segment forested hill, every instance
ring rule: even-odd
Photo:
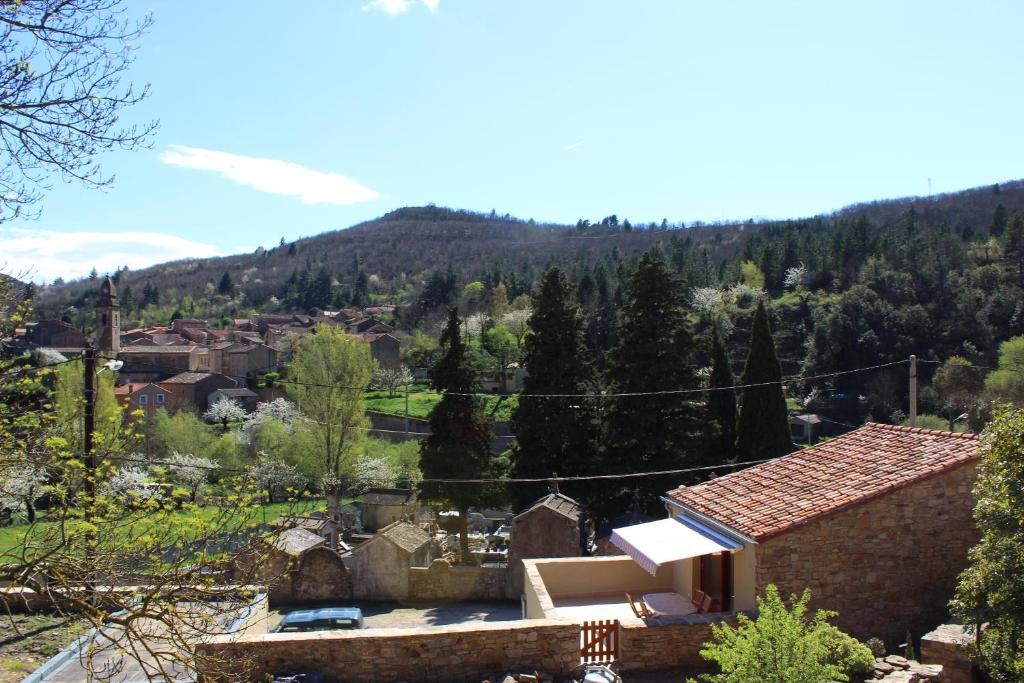
[[[271,249],[227,257],[176,261],[141,270],[115,273],[129,321],[149,324],[164,323],[173,312],[217,318],[261,310],[301,310],[387,302],[431,305],[449,301],[467,282],[482,281],[488,288],[502,280],[511,298],[530,291],[543,269],[554,264],[566,266],[577,279],[600,264],[612,293],[623,283],[631,259],[658,243],[673,251],[675,263],[693,286],[709,286],[738,280],[740,260],[754,260],[764,269],[768,291],[779,292],[784,269],[806,261],[818,286],[848,288],[855,269],[882,244],[863,233],[857,257],[838,264],[823,258],[821,240],[834,239],[852,225],[875,236],[884,235],[910,216],[914,225],[958,236],[951,248],[964,251],[984,243],[995,220],[998,225],[1014,209],[1024,210],[1024,180],[923,198],[915,197],[853,205],[829,215],[797,220],[683,225],[665,220],[635,225],[618,216],[583,218],[574,226],[537,223],[497,214],[482,214],[437,207],[404,208],[355,226],[282,243]],[[95,280],[85,279],[43,287],[34,296],[39,316],[64,316],[87,328],[91,322],[88,314],[99,286]],[[838,282],[830,282],[842,273],[828,273],[834,266],[845,272]]]

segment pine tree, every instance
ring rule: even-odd
[[[1001,202],[995,208],[992,221],[989,227],[989,235],[998,237],[1002,235],[1007,225],[1007,220],[1008,220],[1006,208]]]
[[[725,462],[734,458],[736,445],[737,397],[733,387],[735,383],[727,352],[716,323],[712,330],[712,367],[709,382],[710,391],[706,403],[706,423],[712,431],[710,438],[710,455],[714,460]]]
[[[1024,287],[1024,217],[1015,209],[1011,214],[1004,234],[1002,238],[1004,253],[1012,267],[1016,269],[1020,286]]]
[[[775,345],[769,326],[767,312],[763,301],[760,301],[753,320],[750,350],[741,381],[742,385],[767,384],[743,389],[741,406],[737,432],[737,458],[742,461],[778,457],[792,452],[793,446],[788,423],[788,414],[781,382],[781,369],[776,354]]]
[[[449,309],[448,321],[440,340],[444,353],[433,368],[432,387],[443,394],[441,401],[432,409],[429,419],[431,435],[422,442],[420,467],[425,480],[491,478],[501,477],[505,471],[503,459],[492,452],[489,425],[475,396],[467,395],[475,391],[476,377],[467,354],[468,349],[463,342],[457,310]],[[420,486],[421,495],[426,499],[451,505],[460,511],[460,543],[463,562],[470,563],[467,520],[469,507],[492,505],[501,500],[503,488],[495,484],[446,483],[435,481],[424,481]]]
[[[607,374],[612,394],[695,389],[698,385],[691,361],[694,346],[688,322],[681,307],[678,285],[659,252],[652,250],[642,256],[629,284],[626,303],[618,324],[619,343],[610,353],[610,368]],[[701,464],[701,420],[691,396],[684,394],[666,394],[616,398],[607,404],[607,423],[606,452],[602,460],[607,471],[646,471],[679,468]],[[644,477],[639,485],[648,511],[654,512],[661,506],[657,498],[670,488],[679,485],[683,477],[673,475],[665,477]],[[595,516],[610,516],[625,509],[635,482],[631,481],[614,495],[603,496],[604,510],[595,509]]]
[[[588,364],[584,336],[584,323],[570,283],[561,269],[553,268],[546,272],[533,303],[533,312],[529,320],[530,331],[524,342],[524,364],[528,373],[522,394],[584,394],[593,390],[594,375]],[[511,419],[518,439],[512,452],[513,472],[516,477],[546,477],[556,472],[565,475],[580,475],[592,472],[595,467],[593,406],[589,401],[578,398],[538,397],[522,396]],[[512,492],[521,508],[544,494],[544,485],[532,486],[519,485]],[[565,494],[578,499],[587,499],[587,491],[582,482],[564,485]]]
[[[225,271],[222,276],[219,283],[218,288],[219,293],[226,295],[231,295],[234,289],[234,285],[231,277],[228,271]]]

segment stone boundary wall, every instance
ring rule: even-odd
[[[7,613],[30,614],[35,612],[52,610],[59,605],[64,605],[68,602],[65,594],[61,591],[55,590],[51,592],[38,593],[28,588],[7,586],[0,589],[0,609]],[[126,597],[139,593],[152,591],[153,587],[139,586],[101,586],[95,588],[95,598],[100,606],[116,609],[123,603]],[[228,586],[196,587],[206,591],[231,589],[248,592],[258,595],[266,593],[267,589],[263,586],[241,585]],[[117,596],[117,600],[104,599],[104,594]]]
[[[756,548],[756,584],[758,592],[774,582],[785,599],[810,587],[812,594],[809,610],[826,609],[839,611],[835,625],[859,639],[881,637],[891,649],[905,638],[905,632],[920,633],[948,619],[947,603],[952,595],[959,574],[966,565],[968,551],[980,537],[973,519],[975,464],[970,463],[889,492],[762,541]]]
[[[944,624],[922,637],[920,643],[920,658],[923,663],[941,665],[943,670],[943,681],[947,683],[978,683],[981,679],[976,673],[972,653],[968,648],[971,643],[971,638],[966,632],[964,626],[959,624]]]
[[[646,622],[639,619],[622,620],[620,634],[620,654],[622,671],[627,672],[674,670],[684,669],[691,673],[709,671],[714,667],[699,654],[704,642],[711,640],[711,624],[721,622],[735,622],[735,613],[719,615],[692,615],[684,617],[664,617],[651,619]]]
[[[370,420],[373,429],[386,430],[373,435],[394,442],[409,440],[420,440],[426,438],[423,434],[430,433],[429,421],[419,418],[410,417],[408,427],[410,434],[405,435],[406,424],[404,415],[399,415],[368,410],[366,414]],[[493,422],[490,426],[493,436],[491,445],[494,452],[499,453],[511,446],[514,440],[510,424],[506,422]]]
[[[476,567],[454,566],[443,560],[434,560],[429,568],[413,567],[409,569],[409,599],[426,602],[471,601],[485,601],[508,600],[518,598],[512,593],[508,567]]]
[[[568,673],[579,661],[580,628],[578,624],[546,620],[467,624],[429,628],[402,629],[398,628],[304,633],[279,633],[240,637],[220,636],[197,645],[198,659],[211,658],[216,661],[226,657],[247,662],[251,668],[245,672],[248,680],[263,680],[264,676],[277,672],[312,670],[320,671],[327,680],[342,683],[388,683],[398,680],[414,682],[481,681],[484,675],[499,671],[547,671],[553,674]],[[215,683],[220,679],[205,674],[199,678],[205,683]]]

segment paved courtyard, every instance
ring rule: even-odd
[[[365,628],[416,628],[478,622],[512,621],[522,617],[520,604],[516,602],[476,602],[444,603],[432,605],[413,605],[394,602],[355,602],[342,604],[320,605],[283,606],[271,610],[268,627],[275,627],[283,615],[294,610],[333,606],[357,606],[363,611]]]

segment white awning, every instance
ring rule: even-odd
[[[613,530],[610,542],[625,552],[650,574],[654,575],[660,565],[679,560],[710,554],[740,549],[742,544],[712,530],[704,525],[679,515],[675,517]]]

